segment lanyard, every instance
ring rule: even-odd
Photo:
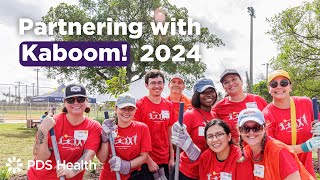
[[[296,110],[294,101],[290,96],[290,109],[291,123],[291,127],[292,141],[292,145],[296,145],[297,135],[297,131],[296,116]]]

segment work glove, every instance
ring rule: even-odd
[[[103,128],[102,132],[101,137],[102,135],[102,142],[105,143],[109,141],[109,137],[111,133],[117,129],[117,125],[115,123],[115,119],[113,118],[108,118],[110,119],[105,119],[102,125],[102,130]]]
[[[187,131],[186,132],[186,127],[183,123],[182,127],[180,124],[181,123],[175,122],[172,128],[172,135],[171,140],[173,144],[179,147],[184,151],[185,151],[188,157],[191,161],[195,161],[199,156],[201,152],[199,148],[194,144]]]
[[[154,180],[167,180],[166,176],[165,175],[164,169],[162,166],[157,172],[153,173]]]
[[[108,162],[110,165],[111,170],[114,171],[118,171],[122,174],[127,175],[125,174],[129,174],[131,166],[130,161],[123,160],[119,157],[117,156],[113,156]]]
[[[304,152],[308,152],[316,150],[320,148],[320,138],[318,135],[317,137],[313,137],[306,141],[305,143],[301,144],[301,147]]]
[[[312,125],[311,134],[312,132],[314,136],[319,135],[320,135],[320,122],[317,122]]]

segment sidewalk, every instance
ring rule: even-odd
[[[0,124],[4,124],[17,123],[25,123],[28,121],[26,120],[0,120]]]

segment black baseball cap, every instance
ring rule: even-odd
[[[233,69],[227,69],[221,74],[220,78],[220,82],[223,83],[224,78],[228,75],[232,74],[237,75],[241,80],[241,77],[237,70]]]
[[[72,84],[68,85],[65,89],[65,97],[64,97],[65,99],[68,98],[76,96],[79,97],[87,97],[86,93],[86,89],[82,85],[78,84]]]

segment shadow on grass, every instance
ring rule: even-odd
[[[36,133],[37,129],[21,128],[17,128],[12,131],[16,130],[15,132],[11,132],[3,134],[0,134],[0,137],[11,138],[27,138],[34,137]]]

